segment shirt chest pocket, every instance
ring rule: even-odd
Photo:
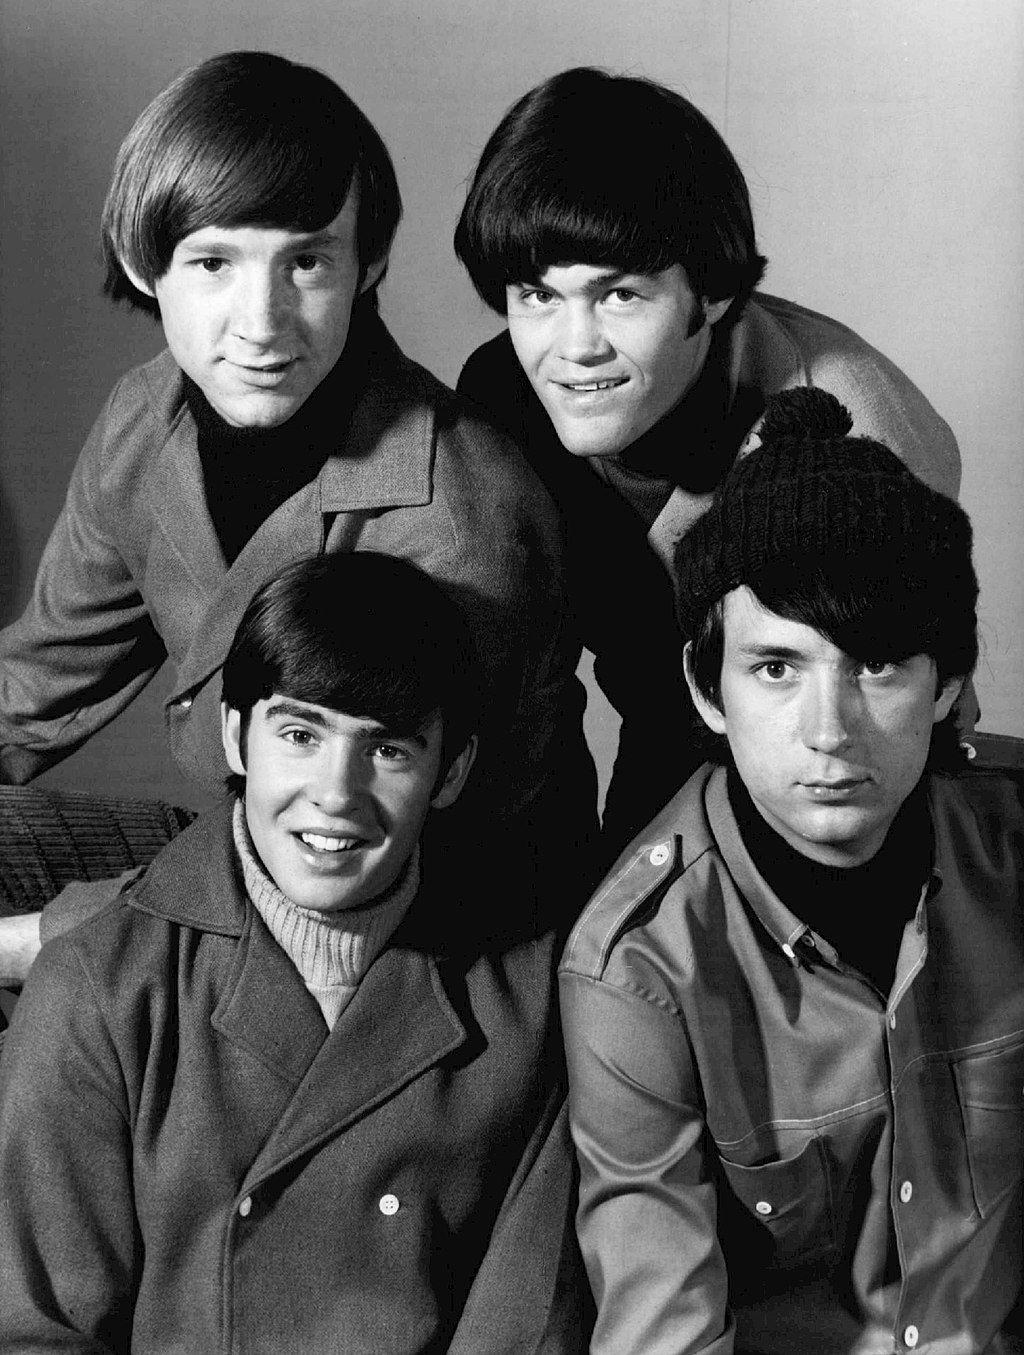
[[[953,1065],[963,1120],[969,1167],[976,1206],[982,1217],[1009,1190],[1020,1182],[1024,1169],[1024,1042],[1010,1047],[961,1059]]]
[[[748,1274],[752,1259],[767,1267],[793,1268],[818,1259],[833,1250],[836,1244],[836,1223],[832,1186],[824,1146],[819,1138],[811,1138],[794,1157],[747,1167],[720,1157],[723,1179],[719,1190],[720,1230],[727,1252],[736,1257]],[[730,1266],[731,1277],[736,1267]]]

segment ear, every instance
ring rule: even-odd
[[[687,641],[684,650],[684,671],[687,684],[695,706],[701,718],[713,733],[721,735],[726,734],[726,723],[724,713],[705,696],[698,686],[694,676],[692,654],[692,642]]]
[[[730,296],[719,300],[711,301],[706,298],[701,298],[707,322],[712,326],[722,319],[733,303],[734,297]]]
[[[453,761],[445,775],[440,788],[432,798],[431,803],[434,808],[445,808],[453,804],[460,794],[475,760],[478,741],[474,734]]]
[[[241,715],[239,711],[221,702],[221,722],[222,742],[225,755],[230,770],[237,775],[245,776],[246,772],[241,736]]]
[[[948,715],[959,696],[967,679],[960,677],[949,679],[942,687],[935,701],[933,723],[939,723]]]
[[[389,257],[386,252],[382,257],[375,261],[368,267],[360,285],[359,294],[364,294],[378,283],[387,266]]]
[[[156,294],[152,285],[144,281],[131,265],[122,257],[118,255],[118,260],[124,272],[134,287],[140,292],[154,299]]]

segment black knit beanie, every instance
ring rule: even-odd
[[[758,580],[781,569],[792,575],[817,571],[838,579],[856,578],[860,594],[873,590],[920,619],[922,608],[934,616],[928,630],[942,631],[951,617],[963,637],[954,644],[966,666],[952,671],[968,672],[976,656],[975,615],[977,583],[971,560],[971,523],[956,502],[923,484],[885,445],[867,438],[849,436],[852,417],[833,395],[816,387],[783,391],[770,398],[759,434],[762,444],[735,463],[718,487],[711,508],[676,545],[674,562],[678,618],[684,637],[693,636],[711,607],[727,593],[745,583],[757,593]]]

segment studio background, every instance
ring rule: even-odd
[[[760,248],[771,260],[764,288],[848,323],[909,373],[955,430],[964,463],[962,501],[973,518],[982,595],[982,657],[976,681],[986,729],[1024,735],[1024,304],[1024,7],[1012,0],[633,0],[240,0],[211,7],[205,0],[3,0],[0,18],[0,622],[13,618],[25,603],[45,539],[59,510],[74,460],[116,377],[163,346],[158,327],[102,298],[97,226],[116,147],[141,109],[179,70],[223,50],[260,47],[321,67],[350,93],[382,132],[396,163],[406,209],[382,298],[382,313],[404,350],[452,384],[466,356],[501,325],[476,298],[450,247],[469,175],[487,136],[510,103],[539,80],[571,65],[594,64],[659,80],[691,97],[723,133],[750,183]],[[128,712],[43,780],[67,788],[201,802],[174,769],[163,741],[160,677]],[[587,726],[603,767],[614,744],[615,718],[593,698]]]

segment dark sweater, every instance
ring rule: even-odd
[[[792,912],[834,947],[843,963],[863,973],[884,996],[890,993],[905,924],[913,916],[931,866],[932,838],[925,795],[921,785],[905,800],[876,856],[862,865],[845,868],[823,865],[801,854],[770,827],[757,808],[734,768],[729,768],[728,795],[745,847],[763,879]]]

